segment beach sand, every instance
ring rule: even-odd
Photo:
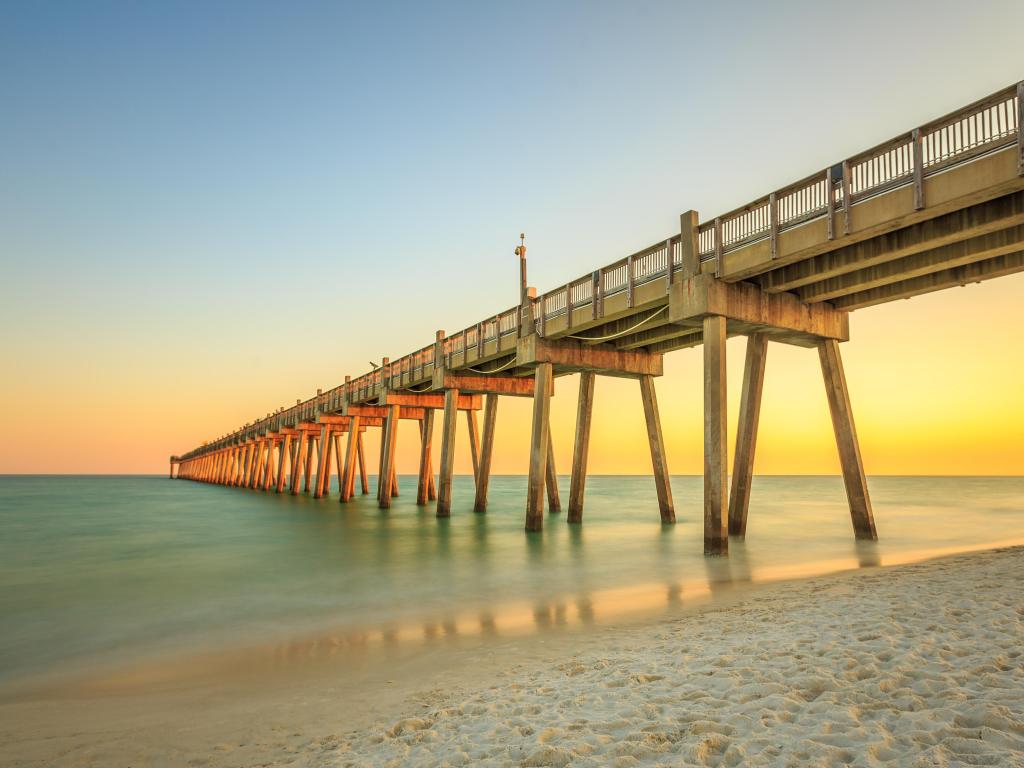
[[[712,601],[667,620],[424,650],[387,660],[363,656],[346,667],[317,666],[247,681],[78,688],[0,702],[0,765],[75,765],[314,766],[403,765],[642,766],[671,765],[1024,766],[1024,547],[947,557],[914,565],[865,569],[823,577],[750,587],[724,602]]]

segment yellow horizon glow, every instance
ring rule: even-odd
[[[1024,330],[1015,320],[1024,286],[1023,274],[855,312],[851,317],[851,341],[841,346],[866,471],[871,475],[1024,475],[1024,408],[1019,407],[1020,382],[1024,380]],[[0,446],[0,474],[164,474],[169,455],[182,452],[315,389],[301,383],[322,364],[312,355],[324,342],[308,332],[287,362],[269,359],[229,380],[209,374],[216,362],[207,361],[203,375],[191,375],[145,351],[133,359],[95,359],[85,350],[32,349],[15,356],[17,375],[8,378],[2,409],[5,439]],[[839,468],[816,351],[779,344],[770,344],[755,467],[755,474],[838,474]],[[596,385],[589,467],[589,474],[649,474],[651,469],[638,386],[634,381],[599,377]],[[670,469],[673,474],[702,473],[702,360],[700,348],[667,354],[664,374],[656,383]],[[496,474],[524,474],[527,469],[531,399],[501,398],[492,470]],[[557,468],[562,475],[569,472],[574,434],[578,376],[557,378],[551,418]],[[730,461],[735,435],[745,341],[739,338],[728,341]],[[414,422],[402,422],[398,440],[398,470],[405,475],[416,472],[418,433]],[[464,419],[459,418],[455,473],[472,472]],[[367,441],[369,468],[376,467],[377,430],[370,430]],[[410,350],[422,340],[410,338]]]

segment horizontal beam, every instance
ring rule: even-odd
[[[460,393],[460,403],[463,396],[462,393],[472,393],[478,397],[482,394],[492,394],[528,397],[534,397],[534,380],[532,376],[467,375],[448,373],[440,369],[435,377],[434,389],[457,389]]]
[[[905,299],[931,292],[1013,274],[1024,271],[1024,252],[1019,252],[938,272],[842,297],[832,303],[845,310],[850,311],[899,299]]]
[[[727,283],[716,279],[710,275],[701,274],[681,279],[673,285],[671,290],[669,315],[672,322],[688,327],[699,328],[706,316],[720,316],[749,325],[752,330],[778,330],[818,338],[829,338],[844,341],[849,339],[848,314],[827,304],[806,305],[791,294],[768,294],[756,285],[747,282]],[[775,333],[772,340],[785,341],[785,336]]]
[[[881,264],[800,288],[796,292],[800,299],[805,302],[830,301],[842,296],[948,269],[1024,250],[1024,227],[1018,226],[948,245]]]
[[[351,405],[346,408],[348,416],[361,416],[361,423],[373,426],[381,426],[388,413],[388,406]],[[424,417],[426,409],[422,407],[406,406],[400,408],[399,415],[400,419],[421,421]],[[375,420],[372,424],[369,419]]]
[[[443,393],[417,393],[393,392],[387,391],[380,397],[379,406],[386,406],[395,405],[403,407],[414,407],[440,409],[444,407],[444,401],[445,397]],[[460,393],[458,400],[458,410],[480,410],[482,406],[482,398],[478,395],[468,394],[464,395]]]
[[[517,346],[517,366],[534,367],[543,363],[552,363],[560,372],[571,371],[591,371],[604,375],[613,376],[662,375],[663,369],[662,355],[645,351],[620,350],[608,345],[587,345],[571,340],[546,340],[534,334],[519,339]]]
[[[882,234],[873,239],[840,248],[766,273],[756,279],[766,292],[773,293],[792,290],[855,271],[965,240],[1024,224],[1024,192],[1019,192],[943,215],[896,231]]]
[[[625,350],[646,347],[650,350],[651,345],[700,332],[668,322],[666,316],[666,322],[662,325],[627,335],[615,340],[615,347]]]

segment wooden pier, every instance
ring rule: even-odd
[[[343,503],[354,497],[357,470],[364,495],[369,491],[362,434],[378,427],[381,443],[377,498],[384,509],[399,492],[394,458],[399,418],[421,423],[417,504],[436,502],[437,517],[449,517],[456,428],[460,412],[466,414],[476,486],[474,511],[486,511],[495,420],[501,395],[534,398],[525,521],[527,531],[542,530],[545,501],[552,512],[561,509],[549,429],[549,411],[557,377],[579,373],[579,398],[567,521],[581,524],[595,375],[635,378],[643,405],[662,524],[674,523],[676,516],[654,384],[666,352],[704,345],[704,553],[727,554],[729,537],[745,534],[768,342],[786,343],[818,352],[856,538],[877,539],[877,535],[839,345],[849,339],[849,311],[1024,271],[1024,90],[1023,81],[715,218],[702,221],[694,210],[682,214],[678,231],[631,255],[541,295],[526,287],[525,244],[516,249],[522,264],[519,304],[449,335],[439,330],[433,343],[316,395],[170,460],[170,477],[283,492],[327,495],[333,459]],[[726,339],[739,334],[749,337],[730,490],[726,424]],[[439,470],[435,484],[432,440],[434,411],[442,417]],[[482,437],[478,432],[477,413],[484,410]]]

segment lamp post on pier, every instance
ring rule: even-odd
[[[519,337],[530,335],[535,332],[535,326],[532,303],[527,283],[526,251],[525,242],[525,233],[520,233],[521,242],[515,249],[515,254],[519,257],[520,265],[520,309],[521,321],[519,327]]]

